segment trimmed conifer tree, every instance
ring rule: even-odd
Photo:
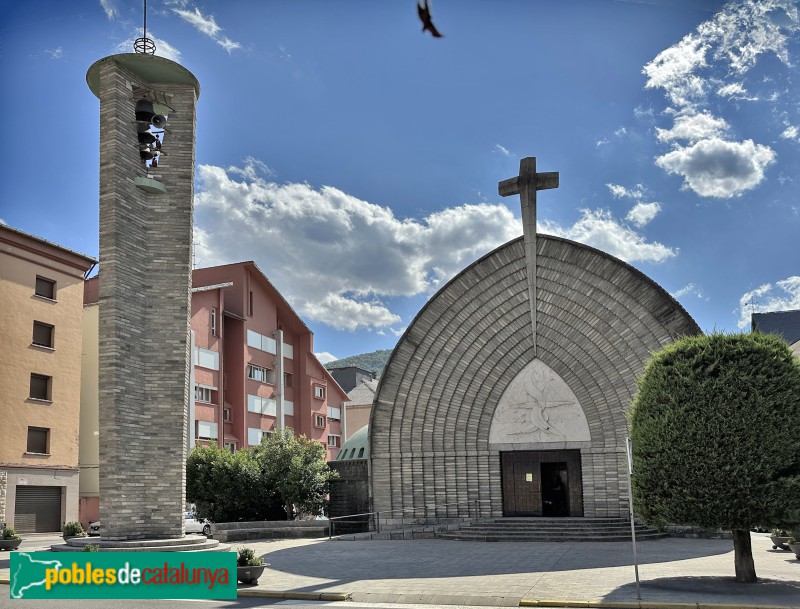
[[[629,415],[634,465],[632,484],[635,511],[649,524],[677,524],[733,531],[736,581],[753,582],[757,580],[748,531],[755,526],[785,526],[800,522],[800,444],[795,437],[800,416],[800,364],[780,337],[755,333],[726,335],[718,334],[683,338],[657,352],[645,368]]]

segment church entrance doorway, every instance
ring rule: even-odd
[[[546,517],[583,517],[580,450],[555,450],[553,451],[523,451],[501,452],[501,463],[503,506],[503,515],[507,517],[533,516]]]

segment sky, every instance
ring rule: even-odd
[[[197,109],[194,264],[201,267],[253,259],[315,333],[315,350],[323,361],[393,346],[425,302],[450,279],[483,254],[522,234],[518,197],[500,198],[497,183],[518,174],[520,158],[536,156],[539,171],[560,171],[560,188],[538,193],[538,230],[586,243],[631,263],[677,298],[704,331],[748,331],[751,311],[800,309],[800,20],[797,3],[781,0],[430,0],[431,16],[443,39],[422,32],[414,0],[149,0],[147,30],[161,55],[185,65],[202,84]],[[132,41],[142,33],[142,2],[134,0],[0,1],[0,73],[6,85],[0,107],[8,125],[0,192],[0,222],[91,256],[98,257],[99,102],[85,84],[86,70],[100,57],[132,51]]]

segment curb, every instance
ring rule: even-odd
[[[350,599],[351,593],[328,592],[312,593],[285,591],[260,590],[256,589],[241,589],[237,591],[237,597],[276,598],[290,600],[311,600],[334,601],[346,601]]]
[[[791,609],[795,606],[773,605],[729,604],[700,603],[682,602],[668,602],[646,601],[637,602],[625,601],[610,602],[606,601],[590,601],[548,600],[521,599],[519,607],[537,607],[605,609]]]

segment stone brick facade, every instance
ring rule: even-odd
[[[108,539],[168,538],[182,536],[185,487],[186,418],[188,406],[189,320],[193,218],[193,196],[196,86],[172,84],[162,78],[156,83],[145,81],[141,74],[189,74],[178,65],[158,57],[121,55],[106,58],[92,65],[88,76],[100,79],[93,89],[100,99],[100,255],[103,279],[100,288],[99,344],[100,464],[100,516]],[[138,152],[134,88],[156,90],[171,94],[168,126],[159,167],[148,174],[166,185],[165,194],[149,194],[135,186],[132,178],[147,174]]]
[[[534,358],[524,250],[521,238],[504,245],[467,268],[434,296],[411,324],[388,361],[377,393],[370,426],[371,476],[373,509],[381,511],[450,504],[437,510],[437,516],[462,516],[477,499],[481,516],[503,516],[500,451],[509,449],[489,443],[489,432],[499,400],[511,382]],[[653,281],[620,260],[585,245],[540,234],[537,239],[537,357],[559,375],[575,395],[588,423],[591,441],[529,444],[525,450],[580,449],[584,517],[626,516],[627,512],[626,411],[636,391],[636,379],[652,353],[681,335],[699,333],[700,329],[682,307]]]

